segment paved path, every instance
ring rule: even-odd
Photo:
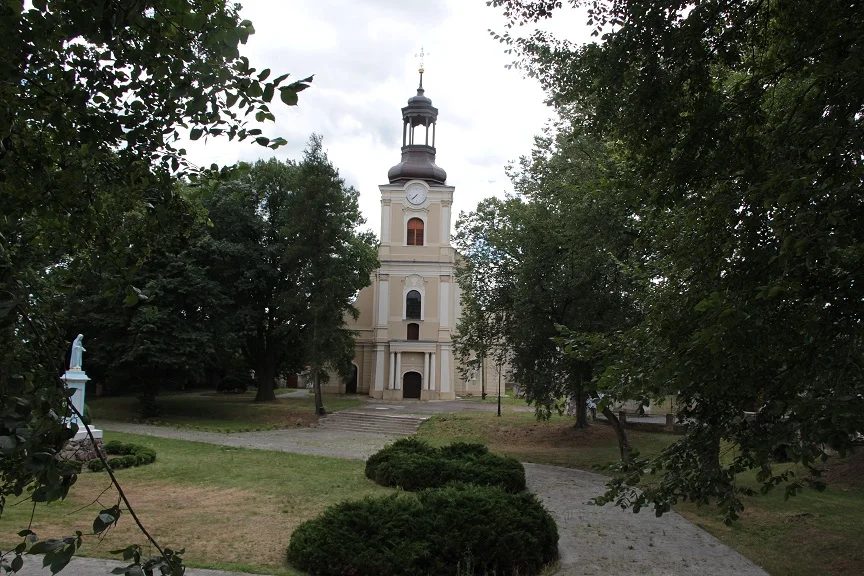
[[[127,566],[129,564],[119,561],[100,559],[76,557],[59,574],[63,576],[96,576],[109,575],[115,567]],[[21,572],[17,572],[18,576],[51,576],[49,568],[42,568],[42,556],[25,556],[25,565]],[[252,574],[187,568],[185,576],[254,576]]]
[[[707,533],[674,513],[668,513],[657,519],[648,509],[637,515],[611,506],[597,507],[586,502],[603,492],[606,477],[585,471],[525,463],[528,488],[539,497],[554,516],[559,528],[561,561],[560,568],[555,574],[563,576],[727,576],[766,576],[765,572],[748,560]],[[100,421],[100,426],[109,430],[232,446],[359,459],[365,459],[395,437],[333,430],[308,429],[222,434],[136,424]]]
[[[767,576],[763,570],[706,532],[674,513],[666,513],[659,519],[648,509],[637,514],[609,505],[601,507],[588,504],[589,500],[602,492],[606,477],[579,470],[524,463],[529,490],[536,494],[555,518],[559,530],[561,561],[558,575],[604,576]]]
[[[466,412],[497,412],[497,403],[492,403],[456,399],[456,400],[429,401],[409,400],[392,401],[370,400],[365,404],[351,409],[353,411],[365,411],[381,413],[395,413],[424,415],[442,413],[446,414]],[[535,412],[535,407],[515,405],[502,405],[504,411]]]
[[[366,459],[399,436],[317,428],[305,428],[236,433],[220,433],[151,425],[99,420],[98,426],[103,430],[214,444],[237,447],[354,459]]]

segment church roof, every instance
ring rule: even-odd
[[[431,99],[426,96],[422,83],[422,76],[423,72],[421,67],[420,74],[420,83],[416,94],[408,99],[408,105],[402,108],[403,126],[403,141],[401,162],[391,168],[387,173],[390,184],[412,180],[423,180],[433,184],[446,184],[446,172],[435,164],[435,128],[437,121],[438,109],[433,106]],[[425,132],[425,141],[421,143],[414,142],[415,130],[421,126]],[[430,135],[432,139],[429,145]]]

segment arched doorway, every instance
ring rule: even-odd
[[[407,372],[403,377],[403,398],[408,399],[420,399],[421,395],[422,379],[421,375],[416,372]]]
[[[357,366],[352,364],[352,374],[350,380],[346,384],[346,394],[357,394],[358,376],[358,370]]]

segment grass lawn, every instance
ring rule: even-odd
[[[495,412],[467,412],[434,416],[421,426],[417,435],[437,446],[455,441],[480,442],[489,446],[493,451],[513,456],[523,461],[584,469],[589,469],[593,466],[611,463],[619,459],[617,440],[611,427],[599,423],[585,430],[578,430],[573,427],[573,418],[554,415],[549,421],[538,421],[532,412],[503,411],[500,419]],[[630,431],[631,444],[643,454],[656,454],[675,439],[672,435]]]
[[[214,445],[106,432],[105,438],[151,446],[157,453],[157,461],[149,466],[117,471],[118,478],[142,521],[163,545],[178,549],[185,546],[185,560],[189,566],[283,575],[298,574],[285,565],[285,553],[292,531],[300,523],[319,514],[326,507],[341,501],[390,492],[365,478],[362,461],[223,447]],[[117,501],[113,490],[99,496],[109,483],[105,473],[81,473],[68,499],[58,503],[37,506],[33,530],[42,537],[66,535],[77,529],[87,534],[101,507],[96,503],[80,513],[75,511],[97,499],[108,508]],[[100,544],[95,537],[86,538],[81,556],[112,557],[108,552],[132,543],[146,543],[127,514]],[[18,542],[15,532],[27,527],[32,507],[26,504],[16,505],[10,500],[0,522],[0,545],[7,549]]]
[[[808,490],[785,502],[782,488],[767,495],[747,499],[741,521],[730,527],[725,526],[717,509],[680,503],[675,510],[758,564],[771,574],[784,576],[839,575],[859,573],[864,562],[864,536],[862,530],[864,515],[864,449],[846,461],[832,461],[826,476],[829,486],[824,493]],[[436,446],[456,441],[483,442],[494,451],[511,455],[525,461],[591,470],[592,466],[606,464],[618,459],[617,439],[611,427],[598,424],[586,430],[574,430],[572,418],[554,417],[548,422],[537,421],[533,414],[508,411],[498,418],[495,413],[465,413],[434,416],[421,426],[418,435]],[[629,431],[631,443],[644,455],[656,454],[676,438],[672,435]],[[740,475],[739,482],[756,487],[755,472]]]
[[[94,420],[142,421],[153,424],[183,427],[214,432],[238,432],[282,428],[305,427],[317,421],[314,411],[314,399],[311,395],[304,398],[279,398],[274,402],[254,403],[254,393],[238,394],[226,394],[208,393],[196,394],[184,393],[180,394],[165,394],[157,397],[157,403],[161,409],[161,414],[155,418],[141,420],[139,414],[139,400],[134,396],[100,397],[89,398],[87,402]],[[361,405],[365,402],[364,397],[324,395],[324,406],[329,411],[337,411]]]
[[[497,405],[498,401],[497,395],[490,393],[484,400],[481,395],[463,396],[459,397],[464,401],[479,402]],[[501,401],[502,406],[530,406],[524,398],[518,398],[511,395],[502,396]]]
[[[782,487],[766,495],[745,499],[745,509],[740,520],[732,526],[724,525],[720,514],[713,508],[700,507],[687,503],[676,506],[678,512],[758,564],[771,574],[788,576],[841,575],[861,573],[864,565],[864,475],[864,450],[845,460],[829,460],[828,488],[822,493],[808,489],[785,502]],[[754,471],[738,476],[739,482],[757,488]],[[851,469],[854,473],[849,475],[842,473]]]

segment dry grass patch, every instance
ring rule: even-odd
[[[493,451],[510,455],[523,461],[585,469],[616,461],[619,457],[617,440],[611,427],[599,423],[584,429],[574,428],[572,418],[555,416],[548,421],[538,421],[533,413],[506,411],[500,418],[494,413],[469,413],[436,415],[420,427],[419,435],[434,445],[443,445],[454,441],[479,442],[486,444]],[[676,439],[672,435],[629,431],[631,443],[644,454],[656,453]]]
[[[328,506],[346,500],[391,492],[365,478],[363,461],[231,448],[212,445],[106,432],[106,437],[149,446],[157,452],[157,461],[148,467],[118,471],[118,477],[142,521],[163,545],[186,549],[185,560],[191,566],[273,574],[295,574],[285,563],[285,551],[294,528],[302,522],[317,516]],[[78,530],[89,533],[94,518],[102,506],[98,503],[80,512],[74,512],[97,499],[107,508],[118,500],[112,490],[99,496],[108,485],[107,476],[101,473],[83,473],[66,501],[37,507],[33,529],[42,537],[66,535]],[[86,538],[82,555],[110,557],[108,551],[144,541],[128,515],[124,515],[116,528],[112,528],[101,544],[93,537]],[[18,542],[14,533],[27,526],[31,507],[23,505],[8,507],[1,521],[0,545],[7,547]]]

